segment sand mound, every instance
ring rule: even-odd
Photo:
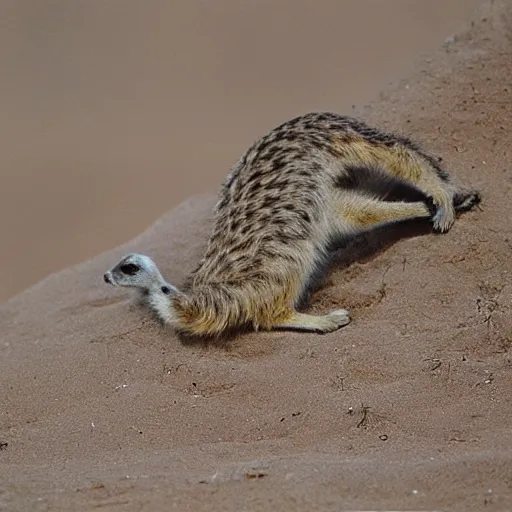
[[[310,304],[312,312],[347,306],[354,322],[338,333],[322,336],[287,333],[247,334],[225,348],[184,345],[136,307],[127,293],[103,285],[101,273],[127,251],[138,250],[153,256],[171,281],[179,284],[198,259],[208,236],[214,196],[193,198],[167,214],[149,230],[129,244],[53,276],[1,306],[0,313],[0,506],[10,510],[169,510],[282,510],[406,508],[483,509],[485,505],[504,506],[512,500],[511,399],[512,287],[511,170],[512,92],[510,66],[512,55],[512,4],[495,0],[467,31],[418,67],[415,75],[360,112],[368,122],[412,134],[440,153],[460,180],[483,191],[482,209],[463,215],[449,234],[407,237],[372,255],[389,233],[357,240]]]

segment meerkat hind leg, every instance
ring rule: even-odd
[[[346,325],[350,322],[350,317],[348,311],[344,309],[337,309],[325,315],[318,316],[296,312],[295,312],[285,321],[274,326],[274,329],[279,330],[288,330],[306,332],[312,332],[322,334],[335,331]]]
[[[435,231],[442,233],[449,231],[455,221],[455,210],[453,202],[454,193],[451,187],[437,172],[427,161],[421,161],[417,157],[410,154],[408,150],[404,148],[395,149],[397,157],[399,163],[392,165],[393,169],[398,175],[402,175],[407,180],[409,180],[423,192],[432,201],[436,211],[432,217],[433,226]]]
[[[336,199],[335,207],[336,213],[340,220],[347,221],[352,225],[358,228],[369,228],[382,224],[416,218],[432,218],[432,212],[423,201],[413,202],[383,201],[350,192],[348,193],[339,193]]]
[[[391,147],[371,148],[371,153],[376,165],[380,165],[384,171],[414,185],[431,200],[436,209],[432,218],[434,230],[440,232],[448,232],[455,220],[455,209],[453,203],[454,190],[450,184],[444,180],[426,156],[402,144]]]

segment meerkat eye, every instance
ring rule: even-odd
[[[141,268],[137,265],[132,263],[128,263],[120,266],[120,271],[124,274],[131,276],[135,275],[140,269]]]

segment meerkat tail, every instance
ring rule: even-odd
[[[473,190],[465,190],[459,189],[455,192],[453,201],[456,212],[462,212],[471,210],[476,205],[480,204],[482,198],[480,192]]]
[[[272,327],[273,319],[282,315],[282,309],[279,305],[279,293],[272,294],[268,288],[264,293],[252,283],[246,283],[245,286],[235,286],[228,284],[211,284],[195,288],[187,295],[177,296],[173,303],[173,307],[176,312],[176,325],[177,329],[187,334],[203,336],[215,336],[231,329],[251,325],[256,329],[268,330]]]

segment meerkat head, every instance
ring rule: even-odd
[[[131,254],[126,256],[112,268],[103,274],[103,278],[105,282],[114,286],[135,288],[140,292],[143,302],[147,303],[164,324],[175,325],[175,313],[172,300],[178,295],[183,296],[185,295],[165,280],[162,276],[158,268],[151,258],[145,255],[139,254]]]
[[[140,254],[131,254],[126,256],[112,268],[106,272],[103,277],[105,282],[114,286],[129,287],[140,289],[141,291],[154,293],[157,292],[167,295],[171,294],[173,287],[166,282],[156,265],[150,257]]]

